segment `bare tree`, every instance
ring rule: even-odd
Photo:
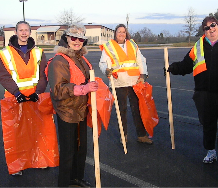
[[[189,8],[188,13],[185,17],[184,19],[186,23],[184,27],[185,27],[184,32],[188,34],[188,42],[190,43],[191,36],[195,34],[197,30],[196,28],[196,24],[197,18],[195,14],[193,9],[191,8]]]
[[[163,30],[160,32],[164,35],[162,36],[166,38],[167,37],[171,37],[171,35],[169,31],[170,30]]]
[[[176,35],[177,38],[182,38],[183,37],[184,39],[185,35],[184,32],[181,30],[179,31],[178,32]]]
[[[74,14],[72,9],[68,9],[70,10],[65,10],[61,12],[60,13],[58,17],[56,18],[57,22],[63,25],[72,25],[70,24],[77,22],[75,23],[79,23],[83,21],[85,19],[80,17],[81,16],[77,16]]]
[[[139,31],[139,33],[141,37],[141,41],[144,42],[153,42],[155,38],[155,36],[152,32],[151,30],[146,27],[145,27]]]
[[[159,39],[161,43],[167,43],[171,40],[170,39],[172,36],[168,30],[162,30],[160,34],[159,33],[159,38],[157,39]]]
[[[131,35],[133,40],[136,42],[141,42],[141,36],[139,32],[137,32]]]
[[[0,36],[4,36],[4,27],[6,26],[2,26],[1,28],[0,26]]]

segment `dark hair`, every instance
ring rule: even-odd
[[[16,25],[16,32],[17,30],[19,25],[21,24],[25,24],[29,26],[30,31],[31,31],[31,27],[29,23],[25,21],[19,21]]]
[[[117,41],[116,38],[116,33],[118,29],[118,28],[123,27],[124,27],[124,28],[126,32],[126,39],[129,40],[131,39],[131,37],[125,25],[124,24],[120,24],[116,26],[114,33],[114,40]]]
[[[202,28],[204,32],[204,27],[207,26],[207,22],[214,22],[218,24],[218,20],[213,16],[209,16],[205,17],[202,23]]]

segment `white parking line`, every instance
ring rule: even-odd
[[[192,117],[188,116],[185,116],[177,114],[173,114],[173,116],[178,117],[190,119],[190,120],[194,120],[199,121],[199,119],[197,118]],[[158,111],[156,112],[168,115],[168,112]]]
[[[171,88],[171,90],[178,90],[183,91],[194,92],[194,90],[181,89],[177,88]],[[166,89],[166,87],[160,86],[152,86],[158,88],[162,88]]]
[[[149,183],[139,179],[135,177],[118,170],[107,165],[102,163],[100,163],[100,169],[106,172],[130,183],[139,187],[158,187],[154,185],[153,185]],[[94,160],[92,158],[88,157],[86,159],[86,163],[88,163],[90,165],[94,166]]]

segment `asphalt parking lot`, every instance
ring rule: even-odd
[[[107,132],[103,127],[102,132],[99,138],[100,166],[101,186],[104,187],[218,187],[218,166],[217,162],[210,164],[203,164],[202,161],[207,152],[203,149],[202,138],[202,127],[199,123],[196,110],[192,99],[194,84],[192,75],[180,76],[171,76],[171,84],[175,138],[175,148],[173,151],[170,138],[165,77],[163,76],[164,58],[163,48],[156,49],[145,49],[141,50],[142,54],[147,58],[147,62],[149,74],[148,82],[153,86],[153,95],[159,118],[159,124],[154,128],[153,145],[149,145],[138,143],[130,108],[128,110],[128,140],[127,147],[128,153],[124,154],[123,148],[120,139],[115,109],[113,108],[109,125]],[[0,187],[57,187],[58,167],[45,169],[28,169],[24,171],[22,176],[15,177],[8,174],[5,161],[2,134],[0,131]],[[88,151],[86,165],[85,178],[95,187],[94,159],[93,148],[92,128],[88,128]],[[90,51],[86,57],[93,65],[96,76],[101,77],[108,84],[107,78],[100,72],[98,65],[101,53],[100,51]],[[169,48],[169,63],[181,60],[189,50],[189,48]],[[46,53],[47,60],[53,56],[53,53]],[[0,86],[0,97],[3,98],[3,88]]]

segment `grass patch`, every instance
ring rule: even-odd
[[[40,48],[46,49],[47,48],[51,49],[52,47],[52,49],[56,46],[54,45],[35,45],[38,46]]]
[[[183,42],[181,43],[172,43],[173,45],[173,47],[193,47],[195,43],[196,42],[187,43],[189,42]]]

